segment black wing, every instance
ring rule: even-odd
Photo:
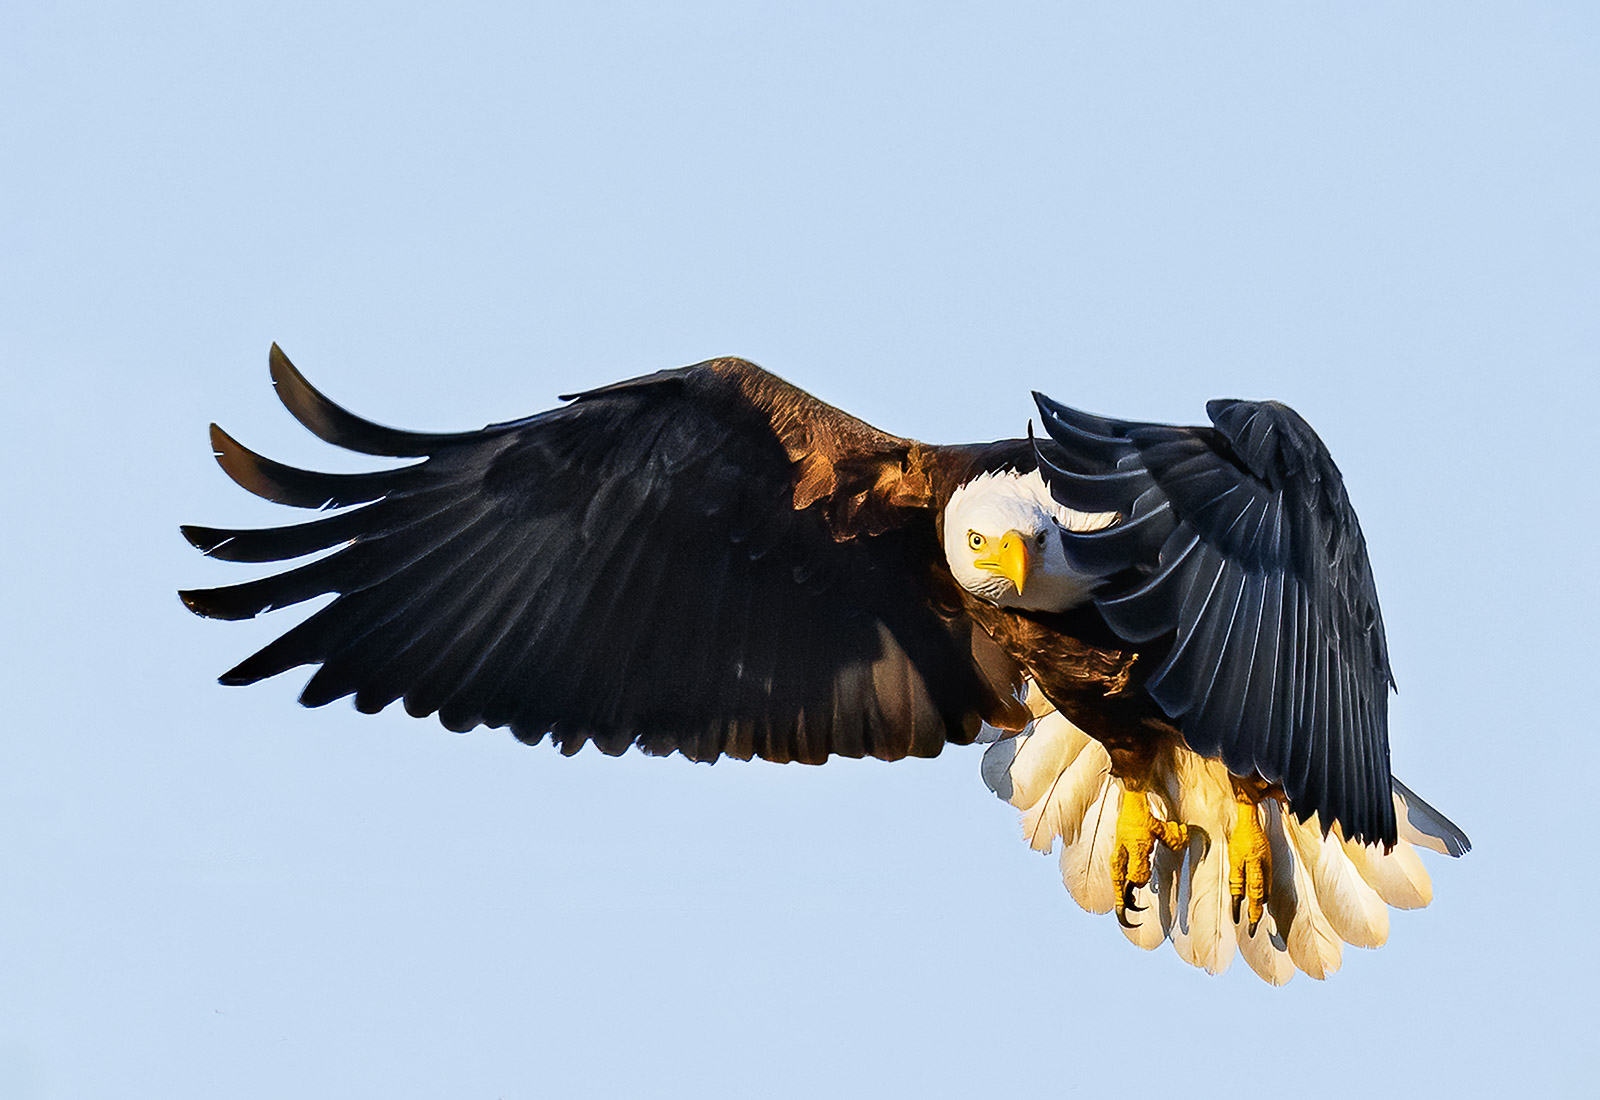
[[[1294,411],[1278,403],[1217,400],[1206,406],[1215,428],[1190,428],[1117,421],[1084,414],[1035,394],[1045,427],[1064,453],[1040,452],[1041,469],[1058,501],[1084,511],[1121,511],[1125,522],[1099,533],[1066,535],[1069,557],[1110,579],[1096,603],[1111,629],[1135,645],[1170,638],[1170,647],[1145,686],[1197,753],[1222,759],[1232,772],[1280,783],[1297,815],[1317,813],[1325,828],[1337,819],[1346,835],[1391,845],[1396,838],[1387,737],[1387,694],[1393,683],[1378,600],[1362,534],[1337,469],[1319,438]]]
[[[192,611],[235,620],[332,592],[338,597],[221,677],[224,684],[248,684],[302,665],[319,665],[300,698],[309,707],[354,694],[356,708],[371,713],[400,698],[413,716],[436,714],[449,729],[504,725],[532,744],[549,732],[567,754],[589,741],[613,755],[637,742],[646,752],[820,762],[830,755],[934,756],[946,741],[970,743],[984,719],[1020,726],[1010,694],[1016,672],[965,618],[935,608],[928,577],[937,546],[929,514],[873,536],[835,540],[818,508],[793,508],[793,463],[766,416],[747,399],[738,379],[759,369],[735,360],[670,371],[581,395],[567,406],[516,422],[449,436],[401,432],[366,422],[327,401],[274,347],[271,375],[288,410],[325,441],[364,453],[424,460],[376,474],[331,475],[291,469],[252,453],[214,427],[212,439],[220,465],[245,489],[281,504],[347,510],[297,526],[239,531],[184,527],[185,537],[214,558],[273,563],[336,547],[329,555],[258,581],[180,594]]]

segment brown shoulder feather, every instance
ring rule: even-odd
[[[1033,469],[1036,462],[1028,440],[1016,439],[971,445],[937,446],[889,434],[821,400],[748,361],[724,357],[695,367],[735,384],[748,402],[766,415],[796,468],[793,506],[799,511],[818,504],[837,540],[860,534],[879,534],[905,521],[908,511],[941,510],[957,487],[980,473],[999,468]]]

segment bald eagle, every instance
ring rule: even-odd
[[[741,359],[718,359],[581,392],[552,411],[455,435],[397,431],[354,416],[315,390],[274,344],[270,376],[287,410],[322,440],[361,454],[421,460],[373,473],[327,474],[287,467],[252,452],[212,425],[216,461],[240,486],[275,503],[331,512],[307,523],[251,531],[183,526],[187,540],[213,558],[261,564],[332,552],[256,581],[180,593],[190,611],[238,620],[331,593],[335,599],[223,674],[221,683],[244,686],[306,664],[318,666],[299,698],[310,707],[348,696],[367,714],[396,702],[455,731],[503,726],[530,745],[549,738],[567,755],[583,748],[820,764],[833,755],[893,760],[987,739],[982,774],[995,792],[1022,810],[1027,840],[1046,853],[1060,843],[1063,880],[1085,909],[1114,913],[1130,940],[1148,949],[1170,941],[1187,962],[1218,972],[1238,953],[1269,982],[1337,969],[1341,942],[1376,947],[1387,935],[1388,908],[1426,905],[1431,888],[1414,846],[1460,855],[1469,845],[1459,829],[1390,776],[1386,713],[1392,678],[1377,597],[1360,528],[1326,448],[1298,415],[1274,402],[1213,401],[1210,427],[1178,427],[1092,417],[1035,394],[1046,437],[939,447],[885,434]]]

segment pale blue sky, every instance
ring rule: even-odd
[[[330,5],[20,3],[0,16],[0,396],[5,498],[0,560],[6,747],[0,788],[0,1095],[50,1098],[700,1096],[1242,1095],[1579,1094],[1594,1063],[1594,637],[1600,269],[1600,16],[1593,4],[1020,4]],[[1393,707],[1395,771],[1473,835],[1467,859],[1431,861],[1437,899],[1328,982],[1268,989],[1241,964],[1221,979],[1127,945],[1109,918],[1082,914],[979,779],[977,749],[897,765],[838,761],[819,769],[556,754],[489,730],[458,738],[430,722],[297,707],[298,673],[246,691],[216,687],[214,676],[293,619],[214,624],[187,616],[172,590],[249,576],[187,549],[177,523],[267,524],[289,517],[231,486],[208,458],[209,419],[280,460],[339,464],[274,401],[265,368],[272,339],[337,401],[405,428],[459,430],[540,410],[560,392],[721,354],[743,354],[888,430],[942,442],[1020,433],[1034,388],[1111,416],[1194,421],[1214,395],[1283,398],[1317,426],[1343,469],[1370,542],[1401,692]]]

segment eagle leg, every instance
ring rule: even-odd
[[[1234,786],[1236,816],[1228,840],[1229,888],[1232,905],[1232,918],[1236,925],[1248,900],[1248,933],[1253,937],[1264,912],[1272,876],[1270,846],[1261,822],[1260,804],[1267,799],[1257,797],[1256,793],[1236,780]]]
[[[1141,912],[1144,908],[1134,905],[1135,890],[1150,883],[1152,859],[1157,841],[1176,851],[1184,847],[1188,839],[1188,828],[1184,824],[1160,820],[1152,814],[1147,793],[1130,787],[1124,791],[1116,825],[1115,846],[1110,860],[1117,920],[1125,928],[1136,927],[1126,919],[1126,911]]]

